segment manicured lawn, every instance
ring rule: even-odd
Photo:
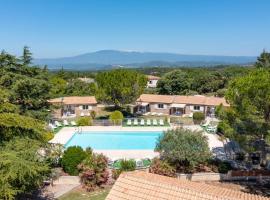
[[[99,190],[94,192],[87,192],[81,189],[76,189],[64,195],[57,199],[60,200],[105,200],[105,199],[108,194],[110,189],[106,188],[108,189]]]

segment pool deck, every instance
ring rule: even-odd
[[[165,131],[169,129],[172,129],[174,127],[133,127],[111,126],[85,126],[83,127],[65,127],[60,130],[54,137],[53,139],[48,142],[52,143],[65,145],[78,130],[78,129],[83,132],[90,131],[146,131]],[[98,153],[102,153],[112,160],[123,158],[129,159],[146,158],[151,158],[159,156],[159,153],[152,150],[94,150],[94,152]],[[204,132],[203,134],[207,136],[208,138],[208,142],[210,150],[211,149],[218,147],[224,147],[223,143],[219,140],[217,135]],[[183,127],[188,129],[200,131],[204,130],[199,126],[197,125],[191,125],[193,126],[185,126]]]

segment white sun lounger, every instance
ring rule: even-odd
[[[135,118],[133,123],[136,127],[138,124],[138,120],[136,119]]]
[[[77,125],[75,121],[71,121],[71,125],[74,126],[76,126]]]
[[[155,126],[159,125],[158,124],[156,119],[153,119],[153,125]]]
[[[206,127],[210,125],[210,121],[208,120],[203,124],[200,126],[205,127]]]
[[[132,124],[131,120],[129,119],[128,118],[127,125],[129,126],[133,125]]]
[[[63,122],[64,126],[68,126],[69,124],[67,120],[64,120]]]
[[[159,122],[160,125],[163,126],[164,126],[164,122],[163,119],[160,119]]]
[[[56,128],[57,128],[57,127],[50,123],[49,124],[48,126],[53,130]]]
[[[149,119],[148,118],[146,123],[149,127],[151,124],[151,120]]]
[[[55,125],[58,127],[61,127],[63,125],[57,121],[55,121]]]
[[[142,115],[147,116],[151,114],[150,112],[147,112]]]
[[[142,127],[143,125],[144,127],[145,123],[144,119],[141,119],[140,124]]]

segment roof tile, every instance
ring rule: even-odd
[[[214,186],[208,185],[204,183],[193,182],[186,180],[182,180],[139,171],[134,172],[129,172],[121,174],[106,199],[109,200],[127,200],[125,199],[134,200],[140,199],[143,200],[177,200],[181,199],[186,200],[265,200],[270,199],[265,197],[249,194],[239,191],[232,190],[225,188]]]

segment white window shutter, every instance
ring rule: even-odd
[[[167,110],[167,105],[166,104],[163,105],[165,110],[166,108]]]
[[[92,106],[89,105],[88,108],[88,110],[92,110]]]
[[[83,108],[83,106],[79,106],[79,109],[82,110]]]

